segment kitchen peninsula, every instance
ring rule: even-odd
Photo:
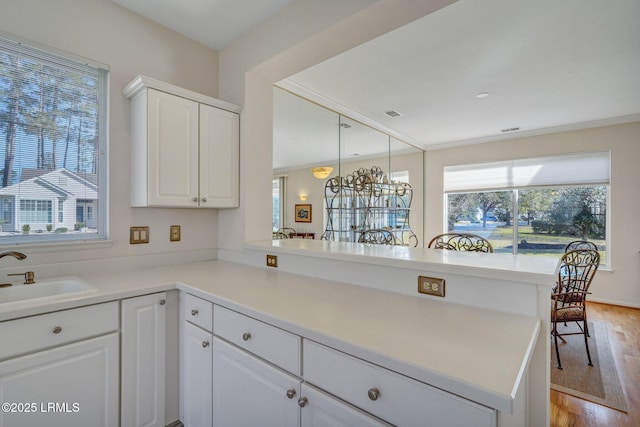
[[[466,423],[472,418],[477,425],[519,426],[546,424],[538,420],[530,407],[546,396],[546,391],[534,388],[536,381],[545,383],[536,356],[539,347],[547,350],[545,362],[548,369],[548,350],[544,324],[530,309],[500,310],[464,304],[457,286],[486,287],[486,292],[494,292],[509,281],[515,295],[529,292],[524,282],[533,283],[532,299],[551,277],[551,273],[527,269],[533,266],[512,265],[516,271],[501,271],[509,262],[498,255],[492,269],[475,256],[420,250],[381,256],[380,252],[391,249],[363,245],[326,247],[328,242],[299,239],[276,243],[253,243],[246,246],[246,258],[262,262],[257,267],[222,261],[210,261],[81,277],[95,288],[94,292],[52,300],[46,299],[0,304],[0,326],[44,313],[63,313],[67,310],[115,301],[129,301],[136,297],[160,292],[179,293],[181,320],[194,311],[184,306],[191,298],[213,307],[213,346],[225,337],[224,316],[236,316],[291,336],[300,345],[302,359],[285,370],[302,379],[301,388],[315,386],[393,424],[412,425],[427,412],[436,425],[446,425],[458,416]],[[355,363],[362,366],[367,377],[379,378],[382,383],[370,388],[371,394],[362,401],[342,388],[338,379],[318,374],[317,360],[330,360],[348,367]],[[447,279],[447,295],[445,299],[417,297],[415,271]],[[400,401],[408,405],[399,413],[384,407],[394,400],[392,388],[385,388],[386,380],[403,392]],[[316,266],[325,262],[334,266],[328,278],[310,277]],[[278,254],[279,269],[266,267],[263,256],[265,252]],[[399,288],[390,292],[381,283],[390,277],[378,274],[387,269],[396,280],[389,285]],[[306,257],[305,275],[286,272]],[[354,273],[340,281],[331,276],[341,273],[344,261]],[[167,380],[167,405],[179,394]],[[167,372],[178,365],[178,358],[167,352]],[[178,307],[167,297],[166,310],[175,314],[169,318],[177,319]],[[404,289],[405,274],[411,281],[412,293]],[[521,296],[501,303],[518,306]],[[167,334],[185,330],[174,326],[167,326]],[[361,268],[365,272],[358,286],[354,284]],[[270,360],[258,350],[247,348],[249,352]],[[465,277],[466,286],[458,283],[458,277]],[[477,276],[472,286],[471,273]],[[246,350],[241,339],[237,345]],[[167,336],[168,343],[177,341]],[[520,282],[510,279],[521,276]],[[305,410],[295,407],[304,416]]]

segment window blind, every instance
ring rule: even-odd
[[[610,181],[610,150],[604,151],[576,153],[570,154],[495,162],[463,165],[448,166],[444,168],[444,191],[448,193],[453,192],[464,192],[550,186],[571,185],[608,185]]]
[[[104,187],[106,158],[102,155],[106,150],[106,122],[108,79],[108,66],[51,48],[0,33],[0,201],[0,243],[105,238],[106,194]]]

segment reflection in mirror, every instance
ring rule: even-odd
[[[279,236],[278,229],[287,228],[297,230],[295,234],[317,239],[324,238],[357,242],[363,234],[364,228],[380,228],[393,231],[397,238],[386,238],[381,241],[415,246],[416,241],[423,247],[423,151],[349,117],[332,111],[280,88],[274,87],[273,161],[274,181],[273,199],[274,203],[273,226],[274,236]],[[353,217],[354,210],[346,209],[347,205],[365,204],[364,199],[333,201],[334,213],[340,215],[340,220],[333,222],[344,224],[348,231],[329,236],[325,231],[335,218],[330,218],[325,192],[327,182],[338,177],[344,178],[361,170],[378,171],[373,174],[387,181],[409,181],[412,188],[411,208],[406,217],[398,205],[404,206],[408,198],[407,194],[397,197],[390,185],[385,185],[385,197],[379,195],[377,202],[377,214],[348,224],[347,215]],[[295,214],[297,205],[309,205],[312,211],[312,221],[299,221]],[[314,176],[311,169],[319,167],[332,168],[328,176],[321,178]],[[403,231],[410,226],[410,233]],[[377,239],[368,237],[371,243]]]
[[[395,181],[404,182],[410,184],[413,190],[413,198],[409,215],[409,221],[413,232],[418,236],[423,236],[424,213],[424,161],[423,150],[417,148],[401,141],[393,137],[390,137],[389,150],[389,164],[390,178]],[[420,239],[419,246],[424,246],[422,239]]]
[[[345,176],[362,167],[369,168],[374,165],[388,171],[389,136],[380,131],[372,128],[342,115],[340,117],[340,130],[339,141],[340,149],[338,161],[339,161],[339,176]]]

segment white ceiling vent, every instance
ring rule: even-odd
[[[502,133],[511,132],[517,131],[520,130],[520,127],[512,127],[514,128],[510,128],[502,129],[501,131]]]
[[[389,111],[384,112],[384,114],[392,118],[396,118],[402,116],[400,115],[402,114],[397,111],[393,110],[389,110]]]

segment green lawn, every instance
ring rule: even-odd
[[[525,239],[527,243],[542,244],[557,244],[563,247],[556,249],[519,249],[518,254],[526,255],[556,257],[564,253],[564,246],[572,241],[581,240],[579,236],[549,235],[551,234],[534,234],[531,226],[526,226],[520,225],[518,228],[518,243]],[[489,240],[497,253],[512,253],[513,239],[513,226],[500,226],[493,228],[482,229],[480,223],[476,231],[470,230],[469,232],[481,235]],[[607,245],[605,240],[597,240],[589,239],[599,246]],[[599,251],[601,256],[601,263],[606,263],[606,251]]]

